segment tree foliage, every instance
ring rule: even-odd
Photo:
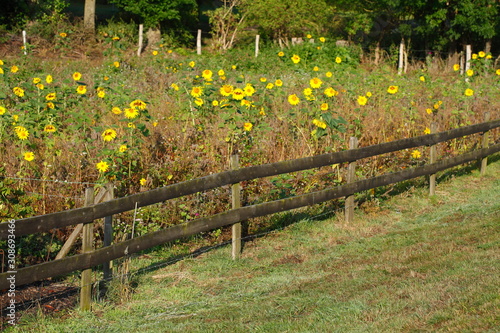
[[[310,0],[244,0],[241,7],[242,11],[248,15],[248,24],[258,27],[262,33],[267,35],[277,40],[287,43],[288,39],[295,37],[301,37],[308,33],[320,33],[324,27],[328,26],[328,20],[332,18],[333,14],[333,7],[328,5],[324,0],[308,1]]]
[[[213,10],[206,11],[205,13],[209,18],[209,22],[212,28],[212,33],[215,44],[217,48],[223,51],[231,49],[237,39],[239,31],[242,27],[245,20],[246,14],[243,14],[237,11],[237,7],[242,4],[242,0],[224,0],[223,5],[220,7]]]
[[[110,1],[125,11],[133,14],[140,18],[140,19],[146,28],[158,28],[161,24],[166,23],[174,24],[178,23],[182,23],[184,18],[190,17],[191,18],[196,17],[197,12],[197,2],[194,0],[171,0],[167,1],[161,0],[112,0]]]
[[[413,3],[415,14],[415,19],[418,25],[417,31],[419,34],[428,38],[432,48],[443,48],[449,44],[458,42],[463,44],[481,41],[492,38],[498,33],[499,23],[498,10],[499,12],[499,2],[495,0],[457,0],[453,1],[434,0],[430,1],[417,1]]]

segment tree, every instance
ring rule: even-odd
[[[139,22],[143,24],[147,30],[148,48],[161,40],[161,28],[166,26],[177,29],[172,35],[179,37],[185,35],[186,30],[189,25],[196,21],[197,14],[197,4],[195,0],[171,0],[167,1],[163,0],[112,0],[110,1],[123,9],[123,10],[136,16]]]
[[[96,0],[85,0],[84,11],[84,28],[90,32],[94,33],[95,31],[95,25],[96,5]]]
[[[237,7],[241,5],[242,0],[224,0],[222,6],[213,10],[207,11],[205,13],[209,18],[209,22],[212,28],[212,32],[216,47],[223,51],[230,49],[234,44],[237,38],[239,30],[242,26],[245,20],[246,14],[242,14],[237,11]]]
[[[282,44],[288,45],[290,38],[302,36],[307,33],[320,33],[324,27],[328,25],[328,20],[333,16],[333,7],[327,5],[324,0],[317,0],[313,1],[307,0],[243,0],[241,10],[248,18],[248,24],[257,26],[263,33],[268,35]]]
[[[331,0],[338,8],[337,14],[342,18],[341,27],[351,41],[355,36],[360,36],[359,40],[367,41],[375,46],[375,63],[379,62],[382,43],[388,36],[393,35],[401,40],[408,37],[411,33],[410,25],[402,24],[411,17],[412,9],[405,4],[405,0],[381,0],[377,1],[363,0]]]
[[[181,22],[183,16],[191,15],[197,10],[197,4],[195,0],[171,0],[167,1],[161,0],[112,0],[110,1],[125,11],[133,14],[139,17],[146,28],[160,28],[162,23],[168,23]]]
[[[419,26],[417,29],[418,32],[429,39],[430,47],[441,50],[448,46],[451,50],[456,49],[456,43],[467,44],[483,42],[491,39],[495,36],[498,29],[499,21],[498,22],[499,4],[497,0],[465,0],[445,1],[441,0],[425,1],[420,0],[415,2],[416,12],[415,18]]]

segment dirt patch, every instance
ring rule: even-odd
[[[292,263],[295,264],[299,264],[304,262],[304,260],[303,256],[299,255],[291,254],[293,255],[288,255],[278,260],[273,262],[274,266],[275,264],[280,265]]]
[[[45,314],[55,314],[75,307],[78,301],[78,288],[57,282],[47,281],[40,282],[16,288],[15,292],[16,310],[15,321],[19,322],[20,318],[27,314],[41,311]],[[8,311],[7,307],[11,299],[8,290],[2,290],[0,294],[0,331],[10,326],[8,322],[11,319],[7,317]]]

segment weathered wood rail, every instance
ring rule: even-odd
[[[253,218],[307,206],[354,194],[363,191],[435,173],[468,162],[482,159],[500,151],[500,144],[484,148],[426,165],[391,173],[289,198],[234,209],[212,216],[198,219],[151,233],[92,251],[16,270],[16,285],[18,286],[79,270],[84,270],[139,251],[202,232],[233,224]],[[442,132],[355,149],[338,152],[227,171],[183,182],[86,207],[29,218],[16,221],[15,235],[19,236],[82,223],[88,223],[94,220],[190,194],[244,181],[325,166],[339,163],[352,162],[365,158],[416,147],[434,145],[445,141],[478,133],[484,133],[500,126],[500,119]],[[8,273],[1,273],[0,278],[0,289],[9,288]],[[8,231],[8,223],[0,223],[0,239],[7,239]]]

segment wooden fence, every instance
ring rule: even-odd
[[[230,225],[253,218],[294,209],[352,195],[359,192],[435,173],[468,162],[482,159],[500,151],[500,143],[489,147],[484,144],[482,148],[457,156],[426,165],[387,174],[285,199],[232,209],[228,211],[208,217],[201,218],[88,252],[28,267],[18,269],[15,274],[15,285],[18,286],[80,270],[85,270],[121,257],[172,241],[203,232]],[[338,152],[227,171],[163,187],[86,207],[18,220],[15,224],[15,237],[83,223],[88,224],[95,220],[178,197],[244,181],[347,162],[351,163],[361,159],[420,146],[429,146],[449,140],[479,133],[485,133],[500,126],[500,119],[438,133],[415,137],[371,146]],[[0,289],[7,289],[11,283],[6,279],[13,273],[0,273]],[[6,240],[9,233],[9,223],[0,223],[0,240]]]

